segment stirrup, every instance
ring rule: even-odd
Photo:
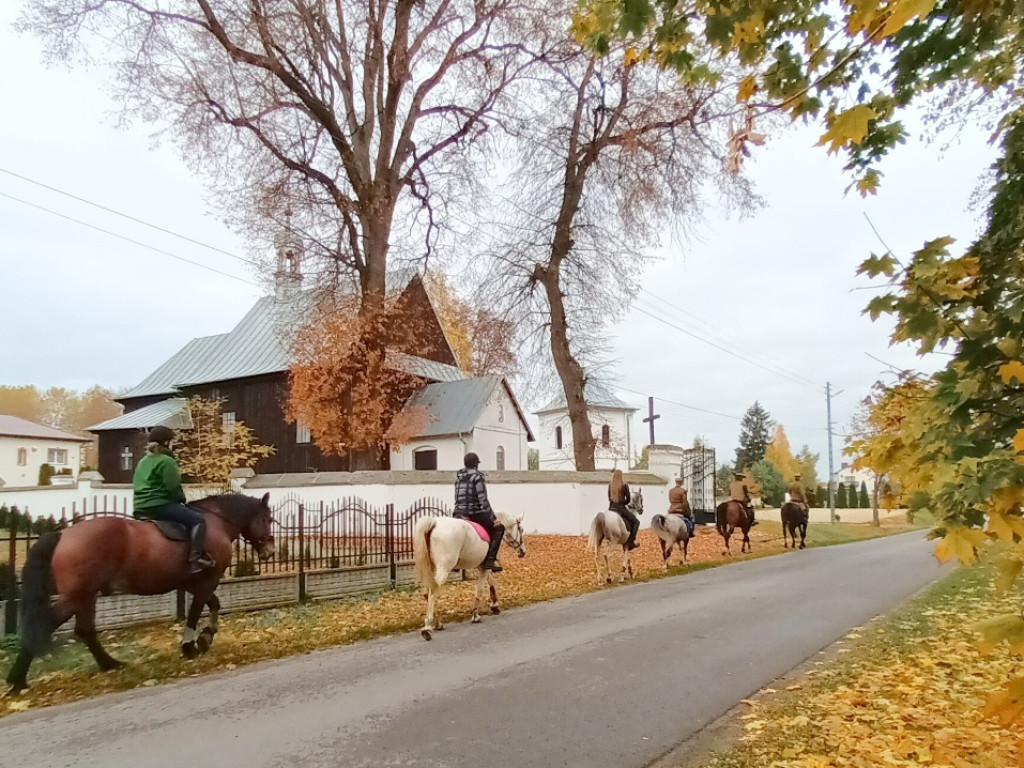
[[[485,560],[480,566],[481,570],[487,571],[488,570],[494,573],[498,573],[503,571],[503,568],[499,565],[496,560],[489,562]]]
[[[217,566],[216,562],[208,555],[204,553],[194,559],[190,559],[188,565],[192,574],[197,574],[209,570],[214,570]]]

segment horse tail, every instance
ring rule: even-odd
[[[51,596],[53,592],[52,559],[61,537],[61,531],[45,533],[29,551],[22,573],[22,581],[19,616],[19,627],[22,647],[36,657],[45,654],[51,647],[54,628],[51,612]]]
[[[437,517],[424,517],[417,521],[414,531],[413,539],[414,557],[414,566],[417,579],[423,588],[427,590],[433,587],[439,586],[435,580],[434,567],[430,549],[430,538],[437,521]]]
[[[716,527],[720,535],[725,536],[727,532],[726,513],[729,502],[724,502],[716,507]]]
[[[657,533],[667,533],[667,529],[665,528],[666,518],[663,514],[655,514],[651,520],[651,529]]]
[[[598,513],[592,522],[590,529],[588,542],[586,552],[596,552],[604,536],[604,522],[603,513]]]

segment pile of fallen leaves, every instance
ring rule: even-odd
[[[182,661],[179,648],[182,626],[163,623],[102,633],[102,641],[114,657],[126,662],[126,668],[100,674],[87,650],[67,635],[50,656],[35,663],[28,693],[22,698],[0,705],[0,714],[75,700],[106,692],[156,684],[171,680],[352,642],[376,636],[417,630],[423,623],[424,601],[419,591],[405,588],[369,598],[301,604],[273,610],[223,616],[213,648],[208,654],[190,662]],[[500,560],[505,570],[498,578],[499,601],[505,608],[608,588],[598,585],[593,554],[586,552],[586,537],[527,535],[527,556],[520,559],[504,547]],[[701,528],[689,546],[689,566],[679,567],[678,551],[672,554],[670,575],[723,562],[721,537],[711,528]],[[663,576],[661,549],[652,532],[644,528],[639,535],[640,548],[631,553],[636,581]],[[473,581],[451,583],[440,595],[438,609],[446,621],[467,619],[474,591]],[[767,522],[752,530],[753,556],[783,553],[780,525]],[[0,665],[5,667],[13,660],[15,641],[9,637],[0,648]],[[877,529],[862,527],[850,534],[851,539],[879,535]],[[610,554],[613,579],[617,580],[622,549]],[[739,541],[733,539],[733,560],[739,560]]]
[[[991,591],[986,568],[954,574],[949,585],[893,617],[854,631],[839,644],[835,659],[817,662],[801,681],[782,690],[764,689],[759,697],[746,701],[750,711],[742,717],[746,733],[739,748],[710,761],[713,768],[876,768],[880,766],[951,766],[955,768],[1004,768],[1024,765],[1024,728],[1018,719],[1020,702],[1008,701],[998,692],[1020,663],[1001,648],[990,654],[991,646],[978,631],[980,621],[1019,609],[1019,598],[1002,597]]]

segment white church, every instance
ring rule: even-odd
[[[595,465],[598,470],[628,469],[633,462],[636,443],[633,426],[633,416],[638,409],[622,401],[606,386],[590,378],[584,392],[589,417],[596,442]],[[572,433],[565,396],[563,392],[546,406],[534,412],[539,421],[538,436],[539,470],[575,470]]]

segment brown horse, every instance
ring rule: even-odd
[[[796,502],[786,502],[780,510],[784,542],[784,547],[788,549],[787,531],[789,539],[792,539],[793,548],[797,548],[795,536],[798,529],[801,537],[799,548],[804,550],[807,527],[809,520],[809,511]]]
[[[730,539],[736,528],[742,529],[743,537],[741,553],[750,551],[751,547],[749,532],[751,525],[751,518],[742,504],[734,500],[729,500],[718,505],[716,509],[716,526],[718,531],[723,537],[726,548],[722,555],[731,554]]]
[[[100,645],[95,624],[97,595],[116,593],[155,595],[181,588],[193,595],[181,646],[183,655],[190,659],[208,650],[216,633],[220,604],[214,593],[231,560],[233,543],[240,535],[250,542],[262,560],[273,554],[272,518],[266,493],[261,500],[235,493],[205,498],[191,504],[202,513],[207,525],[206,551],[216,562],[216,568],[191,575],[188,563],[188,542],[168,539],[153,522],[113,517],[97,518],[42,536],[29,552],[23,572],[19,624],[21,638],[20,651],[7,677],[11,695],[26,689],[30,662],[51,648],[53,632],[72,617],[76,617],[75,634],[86,644],[102,671],[122,666]],[[211,609],[210,625],[197,634],[198,621],[205,605]]]

